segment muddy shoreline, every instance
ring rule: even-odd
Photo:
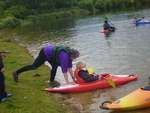
[[[55,98],[59,100],[62,105],[67,106],[65,105],[69,106],[68,108],[70,111],[70,113],[95,113],[95,108],[96,109],[98,109],[96,113],[99,111],[99,113],[103,113],[99,108],[100,103],[101,102],[108,99],[109,100],[113,100],[111,101],[118,99],[118,95],[117,97],[116,92],[120,92],[120,97],[123,96],[128,93],[134,90],[140,86],[141,85],[137,85],[138,83],[142,84],[140,79],[140,81],[127,84],[127,85],[121,86],[122,89],[118,88],[114,89],[113,88],[104,90],[99,90],[83,93],[71,93],[67,94],[51,93],[54,94]],[[27,45],[25,46],[27,49],[30,55],[34,57],[35,58],[38,54],[40,50],[45,44],[39,44],[35,45]],[[149,82],[147,81],[143,83],[146,85]],[[128,87],[129,84],[130,86],[130,90]],[[109,113],[112,111],[108,111],[107,113]],[[101,101],[99,102],[96,101],[99,100]],[[103,112],[105,113],[107,112],[105,111]],[[124,93],[122,92],[123,90],[124,92]],[[147,112],[148,111],[144,112],[147,113]],[[94,112],[92,112],[93,110]],[[142,73],[141,74],[142,76]]]
[[[68,108],[70,111],[70,113],[89,113],[91,112],[87,111],[88,104],[90,104],[92,100],[91,101],[92,93],[77,93],[73,94],[69,93],[70,94],[65,93],[67,94],[52,93],[55,97],[55,98],[59,100],[63,107],[64,106],[69,106]],[[28,52],[33,58],[37,58],[36,57],[38,54],[40,50],[45,44],[30,45],[18,44],[21,46],[25,47],[28,51]],[[48,68],[50,68],[49,65]]]

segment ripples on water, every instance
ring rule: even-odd
[[[87,66],[92,67],[93,67],[96,72],[98,73],[102,73],[125,74],[130,74],[137,73],[140,75],[138,81],[127,84],[123,86],[121,86],[115,89],[108,89],[100,91],[95,91],[95,94],[91,93],[91,95],[98,95],[97,97],[91,96],[92,104],[86,106],[91,113],[108,113],[108,111],[98,109],[99,104],[105,100],[114,100],[119,98],[127,94],[137,88],[146,85],[148,80],[147,79],[150,75],[150,25],[145,25],[134,28],[131,23],[131,17],[135,15],[138,15],[142,17],[143,15],[147,18],[146,19],[150,20],[150,10],[144,10],[144,11],[125,14],[111,15],[111,18],[117,29],[115,33],[111,34],[110,37],[105,37],[103,33],[99,33],[102,28],[102,23],[103,19],[100,16],[98,17],[83,19],[77,21],[75,28],[73,28],[69,29],[71,34],[71,37],[66,39],[66,40],[59,42],[59,44],[63,44],[79,49],[81,56],[77,61],[81,60],[87,63]],[[143,111],[139,111],[125,112],[128,113],[150,113],[150,110],[141,110]],[[56,78],[62,80],[62,76],[61,75]],[[81,93],[81,97],[84,96]],[[81,100],[84,101],[84,99]]]

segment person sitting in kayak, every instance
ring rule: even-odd
[[[113,27],[113,26],[109,24],[107,20],[104,21],[103,29],[106,30],[111,31],[115,31],[115,27]]]
[[[144,22],[142,23],[146,22],[150,22],[146,19],[145,19],[144,15],[140,20],[139,18],[139,22]]]
[[[145,19],[144,15],[143,17],[138,19],[139,18],[134,17],[133,20],[133,24],[137,24],[138,22],[142,23],[146,22],[150,22],[146,19]]]
[[[94,74],[89,73],[87,69],[86,70],[86,66],[83,62],[79,62],[76,64],[76,68],[74,74],[74,75],[76,79],[76,82],[80,84],[83,83],[91,82],[94,81],[99,80],[99,76],[93,73]]]

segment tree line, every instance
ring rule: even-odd
[[[50,20],[48,21],[60,20],[60,18],[68,18],[76,16],[83,15],[93,15],[105,13],[110,12],[115,12],[123,10],[134,10],[138,9],[149,8],[150,6],[150,0],[0,0],[0,29],[7,27],[14,27],[22,24],[23,22],[23,25],[28,24],[35,24],[34,19],[39,19],[38,23],[40,21],[42,20],[40,19],[46,17]],[[23,21],[26,20],[28,21]]]

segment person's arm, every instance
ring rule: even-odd
[[[69,68],[69,72],[73,80],[74,82],[75,80],[74,73],[72,69],[73,68]]]
[[[68,71],[70,70],[68,70],[69,56],[67,53],[62,51],[59,56],[59,60],[61,69],[65,79],[66,83],[69,83],[68,76]]]
[[[5,69],[3,68],[2,67],[0,71],[3,73],[4,73]]]
[[[68,74],[67,73],[63,73],[64,75],[65,80],[67,84],[69,83],[68,76]]]

